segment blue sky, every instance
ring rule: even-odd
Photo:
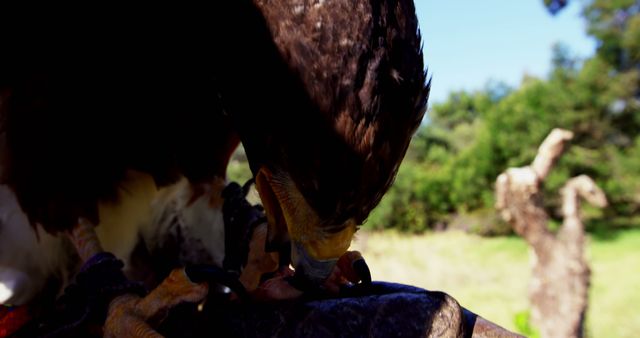
[[[502,81],[514,86],[519,84],[524,74],[544,77],[550,69],[551,47],[556,42],[563,42],[569,46],[574,55],[584,57],[592,55],[596,43],[585,34],[585,24],[580,15],[580,1],[570,1],[571,5],[554,17],[549,14],[544,7],[542,0],[415,0],[418,17],[423,37],[425,61],[433,78],[430,103],[443,102],[450,91],[464,89],[468,90],[481,89],[489,80]]]

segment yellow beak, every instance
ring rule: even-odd
[[[291,252],[292,262],[297,274],[314,285],[319,285],[328,277],[339,258],[346,252],[349,247],[356,228],[355,222],[348,222],[342,231],[335,233],[329,233],[323,230],[323,222],[306,200],[298,189],[294,181],[286,174],[273,174],[267,167],[262,167],[256,176],[256,186],[264,206],[269,224],[269,240],[280,241],[288,239],[291,243]]]

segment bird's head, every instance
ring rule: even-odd
[[[408,147],[410,141],[424,114],[429,87],[425,85],[425,76],[420,62],[400,80],[396,79],[393,69],[378,70],[388,74],[377,78],[376,88],[360,89],[360,93],[366,90],[371,97],[359,96],[359,100],[368,100],[368,106],[361,102],[343,103],[340,111],[327,114],[312,100],[313,105],[305,105],[306,109],[295,114],[270,113],[260,126],[258,136],[243,138],[245,150],[255,175],[256,184],[270,224],[269,239],[275,246],[288,241],[291,245],[291,260],[298,276],[316,285],[320,284],[329,274],[340,256],[346,252],[357,230],[390,187]]]
[[[328,276],[339,257],[347,251],[359,226],[365,222],[369,214],[379,202],[392,183],[414,132],[422,116],[426,97],[423,81],[414,90],[406,93],[404,108],[394,100],[389,100],[390,107],[385,105],[385,94],[379,93],[380,104],[377,119],[367,121],[347,110],[329,119],[325,115],[312,113],[306,116],[293,117],[273,134],[262,139],[259,147],[252,147],[252,141],[245,142],[246,151],[255,173],[256,184],[270,224],[269,239],[276,248],[281,243],[289,242],[291,246],[291,260],[298,275],[302,274],[307,281],[318,285]],[[382,108],[391,110],[382,113]]]
[[[357,228],[357,223],[353,217],[345,220],[335,221],[321,213],[309,203],[295,181],[287,171],[277,169],[273,170],[265,166],[260,169],[256,178],[256,186],[260,194],[270,227],[269,234],[270,247],[277,249],[284,243],[291,243],[291,261],[299,275],[304,275],[307,280],[317,284],[321,283],[330,273],[338,259],[349,247],[353,236]]]
[[[235,121],[269,221],[269,241],[274,244],[290,241],[292,261],[298,275],[317,285],[327,277],[339,257],[346,252],[357,229],[365,220],[391,185],[411,139],[425,112],[429,89],[424,67],[420,36],[413,2],[409,0],[391,1],[335,0],[316,6],[305,6],[302,12],[294,6],[295,2],[280,0],[267,2],[256,0],[257,7],[262,13],[267,32],[253,34],[251,43],[234,44],[235,52],[227,63],[242,61],[243,66],[224,76],[223,99]]]

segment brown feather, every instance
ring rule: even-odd
[[[262,12],[281,56],[292,73],[303,85],[313,108],[301,107],[297,113],[304,116],[319,114],[322,118],[313,118],[293,128],[304,128],[304,132],[288,131],[297,137],[292,142],[305,144],[304,149],[284,142],[276,145],[288,158],[277,164],[291,173],[299,188],[329,227],[338,226],[353,217],[360,224],[378,203],[391,184],[411,138],[423,117],[427,102],[429,87],[424,69],[420,35],[413,1],[406,0],[253,0]],[[310,131],[319,128],[327,128],[324,132]],[[298,117],[294,120],[302,122],[303,118]],[[302,154],[305,150],[313,155]]]

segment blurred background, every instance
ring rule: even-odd
[[[588,337],[636,337],[640,331],[640,317],[636,314],[640,299],[640,93],[640,1],[636,0],[484,0],[415,0],[424,42],[425,63],[433,80],[428,113],[413,140],[393,186],[358,234],[353,247],[362,251],[370,265],[374,279],[411,284],[431,290],[442,290],[452,295],[464,306],[506,328],[531,336],[537,335],[529,323],[530,309],[527,290],[531,272],[528,246],[495,211],[494,185],[498,175],[510,167],[520,167],[531,163],[541,142],[554,127],[565,128],[576,133],[571,146],[544,183],[544,200],[552,231],[561,224],[559,188],[571,177],[587,173],[605,192],[610,204],[605,210],[584,206],[582,215],[588,233],[587,254],[592,273],[586,328]],[[234,156],[228,172],[231,179],[243,182],[250,176],[242,148]]]

